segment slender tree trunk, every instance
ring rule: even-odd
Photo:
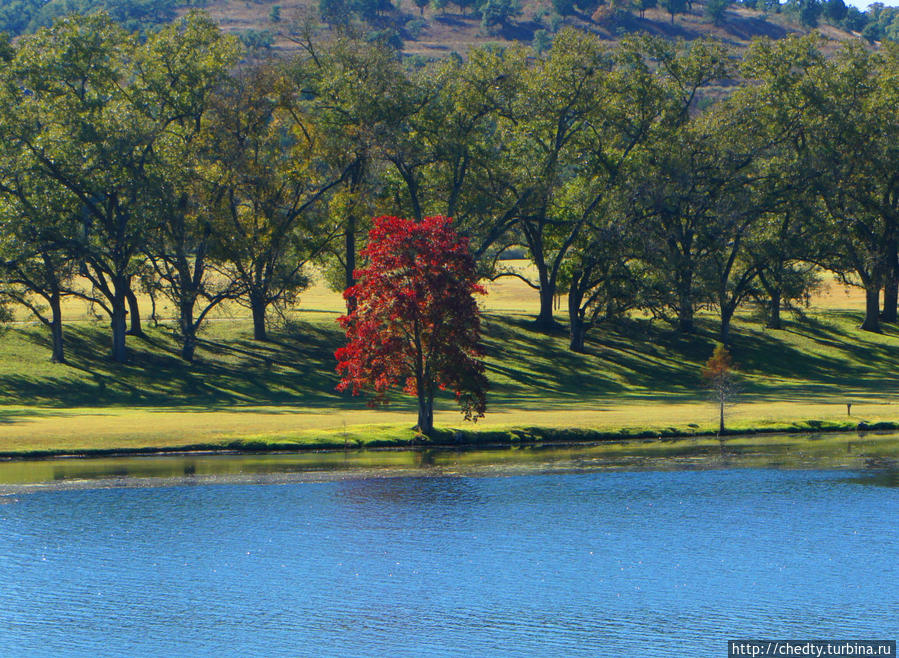
[[[539,289],[539,301],[540,305],[536,323],[537,328],[543,330],[550,330],[556,327],[554,316],[554,301],[556,289],[551,280],[547,266],[541,262],[537,264],[540,288]]]
[[[719,400],[719,434],[723,434],[725,431],[725,415],[724,417],[725,409],[725,403],[723,398]]]
[[[196,328],[193,317],[194,299],[193,298],[186,300],[182,300],[180,307],[180,328],[182,336],[182,346],[181,355],[183,360],[187,362],[193,362],[196,346]]]
[[[768,315],[766,324],[766,328],[778,330],[782,329],[781,306],[781,294],[780,290],[774,290],[769,292]]]
[[[537,270],[539,287],[538,291],[540,308],[535,321],[536,329],[544,331],[549,331],[556,328],[554,316],[554,300],[557,286],[555,277],[551,274],[550,267],[546,262],[544,248],[543,227],[545,222],[539,221],[531,229],[525,228],[524,232],[529,250]]]
[[[433,393],[423,390],[419,390],[418,401],[418,430],[423,436],[430,437],[433,433],[434,426],[433,423]]]
[[[266,305],[261,294],[251,294],[250,299],[251,308],[253,323],[254,340],[261,341],[267,341],[267,335],[265,318],[266,312]]]
[[[158,327],[157,306],[155,293],[151,288],[148,292],[151,304],[151,310],[149,318],[153,327]]]
[[[570,324],[570,341],[569,346],[571,351],[578,353],[585,353],[585,340],[587,329],[586,323],[581,318],[576,318],[578,319]]]
[[[899,304],[899,278],[894,270],[887,279],[884,288],[883,308],[881,318],[883,322],[889,323],[893,323],[897,322],[897,304]]]
[[[65,363],[63,331],[60,296],[58,292],[54,292],[51,296],[49,302],[52,314],[50,327],[52,340],[52,352],[51,361],[55,363]]]
[[[869,283],[866,287],[866,310],[864,322],[861,326],[862,330],[879,333],[881,332],[879,317],[879,296],[880,288],[875,284]]]
[[[883,260],[884,278],[881,320],[888,323],[893,323],[897,321],[897,301],[899,301],[899,264],[897,240],[892,236],[893,230],[885,239]]]
[[[142,337],[143,335],[139,308],[137,299],[135,294],[129,285],[125,293],[127,301],[129,312],[130,327],[127,333],[133,336]]]
[[[726,346],[729,344],[729,332],[735,308],[728,305],[721,305],[719,335],[720,342]]]
[[[112,360],[118,363],[123,363],[127,361],[126,337],[126,319],[127,317],[125,295],[117,285],[115,293],[110,301],[111,308],[112,350]]]
[[[61,302],[60,285],[52,256],[44,250],[42,256],[45,272],[50,289],[46,298],[51,310],[50,328],[51,332],[52,350],[51,361],[55,363],[65,363]]]
[[[569,291],[568,300],[568,305],[570,340],[569,347],[571,351],[582,354],[585,350],[585,337],[587,329],[581,311],[581,305],[583,298],[583,293],[580,285],[581,277],[578,273],[574,273]]]
[[[695,331],[694,314],[694,307],[692,291],[693,287],[692,281],[693,275],[689,269],[681,269],[677,274],[677,328],[680,333],[691,333]]]
[[[695,331],[694,312],[691,295],[687,292],[681,291],[679,294],[679,299],[677,312],[677,328],[680,333],[691,333]]]

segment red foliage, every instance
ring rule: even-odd
[[[436,388],[453,390],[467,420],[475,420],[485,414],[487,382],[481,357],[479,312],[473,294],[487,294],[480,285],[466,239],[455,232],[450,218],[440,216],[428,217],[419,223],[395,217],[384,216],[374,220],[367,246],[361,253],[368,265],[354,273],[359,283],[345,291],[344,297],[356,299],[356,310],[338,320],[346,331],[347,345],[336,351],[337,371],[342,377],[337,390],[350,390],[355,394],[365,391],[373,392],[372,405],[385,404],[390,389],[399,388],[419,399],[419,428],[426,433],[432,429],[433,398]]]

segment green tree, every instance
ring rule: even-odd
[[[516,0],[487,0],[480,7],[482,27],[489,33],[494,33],[499,31],[510,23],[513,19],[521,14],[521,9]]]
[[[152,197],[147,193],[148,167],[156,140],[168,118],[155,115],[148,108],[135,103],[132,86],[139,75],[135,68],[136,39],[113,22],[108,15],[99,14],[85,18],[73,17],[58,22],[51,28],[23,39],[11,67],[17,94],[10,99],[6,114],[16,143],[31,156],[41,176],[76,199],[80,205],[80,236],[77,246],[83,261],[82,274],[93,284],[95,301],[110,315],[112,330],[112,356],[115,361],[127,360],[125,341],[128,301],[133,277],[139,272],[148,218],[152,216]],[[139,317],[132,307],[132,319]]]
[[[333,28],[348,25],[351,15],[351,10],[347,0],[319,0],[318,5],[319,14],[324,22]]]
[[[502,173],[496,164],[502,159],[502,137],[496,122],[498,109],[517,85],[514,72],[519,64],[520,49],[514,54],[488,49],[470,51],[466,63],[454,61],[436,64],[423,72],[417,83],[429,101],[410,117],[410,125],[420,136],[424,148],[418,159],[419,195],[428,212],[454,217],[459,230],[470,236],[473,254],[484,272],[492,271],[491,261],[501,250],[496,245],[507,235],[512,219],[508,209],[494,192],[497,175]]]
[[[552,5],[554,10],[561,16],[573,15],[576,11],[574,0],[553,0]]]
[[[0,276],[3,297],[28,309],[50,331],[52,347],[51,361],[65,363],[62,306],[63,297],[74,294],[72,281],[78,270],[78,259],[72,247],[77,238],[78,206],[72,197],[63,193],[37,171],[29,154],[15,147],[15,141],[0,138],[0,262]]]
[[[645,18],[645,13],[647,9],[652,9],[658,6],[658,0],[638,0],[637,6],[641,19]]]
[[[891,46],[874,53],[857,43],[845,43],[835,57],[827,60],[818,52],[815,40],[788,40],[778,44],[759,44],[748,60],[750,70],[769,93],[769,101],[782,109],[783,121],[797,115],[801,121],[792,131],[801,137],[792,143],[811,191],[823,208],[821,234],[822,263],[866,290],[866,311],[862,330],[880,332],[880,291],[887,286],[884,315],[890,322],[895,317],[897,284],[897,230],[899,226],[899,192],[893,173],[899,160],[899,126],[894,109],[897,101],[896,85],[897,49]],[[795,51],[804,50],[807,54],[800,58]]]
[[[154,221],[147,234],[145,252],[153,267],[156,285],[178,310],[179,335],[182,342],[181,358],[192,362],[197,342],[197,333],[205,317],[220,302],[236,295],[235,284],[216,276],[209,259],[217,238],[208,209],[216,203],[216,180],[220,172],[215,166],[215,154],[211,149],[212,117],[215,94],[226,81],[230,69],[239,59],[240,49],[235,37],[226,37],[212,20],[199,14],[190,14],[183,20],[149,37],[139,52],[139,90],[141,103],[171,118],[155,145],[152,172],[155,185]]]
[[[794,199],[788,196],[784,199],[783,207],[764,216],[753,234],[749,247],[752,259],[758,269],[758,279],[765,296],[761,301],[765,308],[766,327],[772,329],[783,329],[781,310],[795,308],[799,305],[807,304],[812,292],[816,289],[820,282],[815,262],[816,226],[799,204],[794,204]]]
[[[413,109],[405,104],[408,88],[407,73],[389,48],[342,36],[321,50],[315,42],[306,42],[306,50],[312,54],[303,70],[310,74],[315,94],[309,109],[320,129],[320,142],[325,158],[336,168],[347,173],[340,187],[335,189],[328,208],[331,219],[341,225],[342,238],[332,243],[327,251],[340,270],[333,280],[336,288],[344,290],[356,284],[354,272],[358,267],[358,243],[368,228],[368,218],[389,210],[385,197],[382,175],[386,164],[382,159],[382,144],[394,143],[395,129]],[[352,311],[352,299],[347,299],[348,312]],[[383,98],[392,98],[394,103],[383,103]]]
[[[789,12],[795,15],[801,24],[807,27],[816,27],[824,8],[821,0],[790,0],[786,6]]]
[[[759,296],[758,281],[767,264],[769,275],[779,266],[781,275],[787,275],[785,263],[763,262],[757,248],[767,237],[764,221],[769,215],[783,210],[785,198],[801,193],[795,185],[795,179],[784,175],[784,168],[778,158],[790,136],[771,130],[758,106],[737,95],[714,106],[694,122],[699,129],[709,140],[709,165],[717,182],[710,191],[709,198],[712,215],[706,230],[711,231],[714,246],[710,254],[710,272],[713,278],[714,300],[720,316],[719,340],[728,343],[731,321],[738,308],[750,298]],[[780,294],[785,293],[784,280],[782,276]],[[775,277],[769,276],[768,284],[774,286]]]
[[[523,54],[514,53],[517,63],[513,70],[519,81],[499,111],[501,138],[504,148],[501,160],[497,162],[493,176],[496,198],[503,199],[508,212],[514,217],[518,239],[527,249],[537,272],[536,282],[515,273],[538,292],[541,303],[536,325],[544,330],[554,327],[553,306],[562,266],[571,247],[586,223],[586,217],[556,202],[557,196],[584,158],[583,150],[596,122],[601,119],[601,105],[611,63],[597,40],[572,30],[563,30],[556,37],[548,57],[528,66]],[[507,54],[507,60],[513,60],[513,54]]]
[[[663,79],[659,76],[649,54],[658,48],[658,44],[650,40],[624,41],[616,54],[614,64],[608,75],[599,111],[601,120],[596,120],[582,147],[587,158],[585,164],[561,189],[555,202],[569,213],[583,218],[583,227],[576,237],[561,269],[561,286],[568,288],[568,310],[571,350],[583,351],[587,331],[597,323],[615,318],[645,303],[640,280],[644,277],[637,254],[639,242],[634,227],[628,220],[628,186],[624,183],[641,170],[640,160],[659,131],[664,130],[671,101]]]
[[[547,30],[543,29],[539,29],[534,32],[532,43],[533,50],[539,55],[549,50],[552,44],[552,38]]]
[[[669,14],[672,25],[676,14],[687,12],[687,0],[662,0],[662,5]]]
[[[838,24],[846,18],[849,9],[843,0],[826,0],[823,4],[823,12],[827,19],[834,24]]]
[[[50,330],[52,345],[52,362],[65,363],[65,356],[61,304],[64,296],[72,293],[71,282],[77,269],[77,260],[72,250],[77,224],[77,202],[45,178],[28,152],[24,149],[7,122],[0,122],[0,282],[3,300],[11,300],[29,309],[38,320]],[[16,82],[8,66],[15,54],[12,44],[0,43],[0,71],[4,77],[0,83],[1,107],[17,96]]]
[[[649,309],[654,313],[674,323],[680,332],[694,331],[694,315],[698,305],[711,303],[714,295],[709,258],[718,243],[718,214],[715,205],[732,185],[732,176],[721,174],[730,168],[732,174],[739,171],[739,158],[720,160],[714,131],[705,130],[692,120],[691,109],[702,89],[728,73],[725,51],[712,44],[696,41],[684,52],[672,45],[657,41],[651,43],[649,53],[660,65],[658,74],[666,97],[666,106],[660,125],[638,153],[624,183],[629,204],[628,214],[641,243],[639,254],[645,266],[645,295]]]
[[[868,22],[867,14],[857,8],[857,7],[851,6],[847,9],[846,15],[843,20],[843,26],[850,31],[861,32]]]
[[[254,340],[267,340],[266,316],[269,308],[288,306],[308,283],[303,267],[319,255],[339,233],[339,228],[328,223],[322,210],[326,194],[342,180],[343,172],[335,172],[321,156],[318,131],[299,104],[297,80],[276,63],[268,63],[244,71],[230,80],[216,97],[210,121],[215,127],[210,147],[215,156],[213,165],[217,204],[212,210],[216,240],[215,256],[219,271],[241,291],[238,300],[252,311]]]
[[[730,0],[706,0],[704,11],[706,16],[716,25],[720,25],[725,22],[727,10],[730,5]]]
[[[821,205],[813,191],[815,172],[806,165],[800,149],[806,105],[802,90],[810,75],[821,64],[815,41],[813,37],[789,41],[772,48],[773,42],[758,43],[744,63],[744,76],[765,79],[765,84],[746,85],[735,93],[735,98],[751,115],[750,121],[765,133],[771,147],[762,164],[768,173],[757,183],[764,204],[763,213],[749,238],[748,249],[757,269],[760,288],[757,297],[764,306],[767,328],[782,329],[781,310],[807,302],[811,292],[818,284],[817,265],[825,261],[833,246],[820,238],[822,220]]]
[[[639,261],[634,258],[634,242],[628,230],[628,225],[615,210],[613,204],[604,204],[603,208],[608,214],[600,214],[588,226],[573,247],[571,256],[564,266],[561,281],[568,290],[568,310],[570,337],[569,348],[575,352],[584,352],[587,332],[598,324],[620,318],[628,311],[639,307],[642,303],[640,281]]]

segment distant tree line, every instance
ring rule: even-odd
[[[589,331],[637,310],[668,322],[682,332],[692,332],[697,311],[715,310],[725,342],[735,313],[750,303],[764,310],[768,327],[780,328],[782,311],[804,303],[823,269],[866,291],[865,331],[897,320],[899,264],[899,45],[873,50],[860,42],[847,42],[827,58],[815,37],[757,42],[740,61],[720,45],[700,40],[686,46],[647,38],[627,39],[612,50],[591,35],[564,29],[543,57],[524,47],[474,49],[467,55],[408,70],[389,46],[341,37],[322,44],[306,41],[302,56],[289,61],[266,59],[241,64],[241,44],[197,12],[140,40],[105,14],[67,18],[0,50],[0,264],[5,298],[30,309],[53,335],[53,359],[64,360],[62,301],[66,296],[84,297],[109,316],[113,360],[126,360],[126,336],[142,333],[136,291],[147,290],[170,301],[176,310],[183,358],[193,360],[199,331],[212,308],[228,299],[251,309],[255,339],[264,340],[271,310],[292,306],[307,283],[306,265],[324,266],[336,290],[352,287],[369,218],[385,213],[419,220],[445,214],[468,239],[482,277],[518,276],[532,286],[540,303],[536,329],[556,327],[555,301],[565,292],[572,350],[582,351]],[[534,275],[507,268],[506,255],[518,252],[530,258]]]

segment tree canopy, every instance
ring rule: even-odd
[[[386,216],[375,219],[363,256],[367,264],[356,273],[359,282],[344,293],[355,300],[354,310],[339,320],[346,331],[347,344],[336,352],[341,380],[338,390],[350,390],[355,394],[370,390],[373,404],[386,404],[390,389],[397,388],[416,397],[418,404],[418,430],[427,437],[433,430],[434,397],[438,388],[453,391],[466,420],[475,420],[485,413],[487,383],[480,342],[480,320],[475,294],[485,294],[484,288],[479,284],[474,261],[469,253],[467,240],[456,233],[449,218],[438,216],[428,217],[419,222]]]

